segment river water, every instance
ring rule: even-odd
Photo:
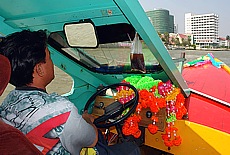
[[[190,50],[169,50],[171,57],[176,58],[180,58],[182,52],[183,53],[184,51],[186,60],[185,62],[188,62],[202,56],[206,55],[207,53],[211,53],[213,54],[215,58],[217,58],[223,62],[227,65],[230,66],[230,51],[208,51]],[[58,94],[62,94],[66,93],[70,91],[72,86],[72,82],[71,77],[61,70],[56,67],[55,68],[55,79],[48,85],[47,90],[48,93],[57,92]],[[14,88],[13,86],[9,84],[6,89],[2,96],[0,98],[0,104],[1,104],[6,95]]]

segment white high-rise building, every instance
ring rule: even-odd
[[[219,16],[213,13],[209,14],[194,15],[191,13],[186,13],[185,16],[185,34],[194,36],[193,37],[193,41],[197,46],[201,48],[206,47],[213,47],[217,45],[218,45],[219,41],[218,39],[219,37],[218,33],[219,27]]]

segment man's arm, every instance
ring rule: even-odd
[[[98,131],[97,127],[93,124],[94,120],[94,117],[90,114],[88,114],[88,111],[85,111],[82,115],[83,119],[88,123],[93,126],[96,134],[96,137],[92,145],[88,146],[89,147],[94,147],[96,144],[98,140]]]
[[[98,132],[96,127],[93,123],[94,119],[90,114],[84,113],[82,116],[78,114],[78,111],[76,107],[73,107],[73,108],[67,121],[64,126],[64,128],[62,134],[60,135],[60,139],[63,146],[72,154],[79,154],[80,150],[84,147],[91,147],[95,146],[98,140]]]

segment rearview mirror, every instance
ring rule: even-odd
[[[96,47],[98,46],[98,42],[97,40],[95,28],[93,24],[91,23],[72,23],[70,24],[66,24],[64,25],[64,29],[68,44],[72,47]]]

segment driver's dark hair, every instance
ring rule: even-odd
[[[11,74],[10,83],[16,87],[20,87],[25,86],[33,82],[33,71],[36,64],[43,62],[45,62],[45,59],[46,55],[45,50],[47,46],[47,36],[45,32],[46,31],[41,30],[37,31],[23,30],[24,31],[14,33],[3,38],[1,42],[0,43],[0,54],[2,54],[7,57],[10,61],[11,65],[11,70],[12,70]]]

